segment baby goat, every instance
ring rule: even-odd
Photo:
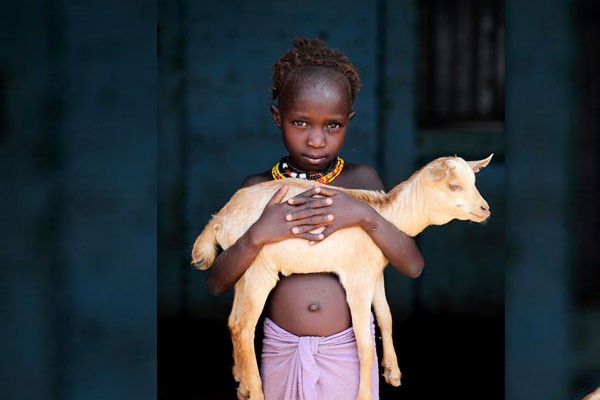
[[[401,376],[392,340],[392,316],[385,296],[383,272],[388,262],[380,250],[361,228],[351,227],[334,232],[325,240],[314,245],[303,239],[290,239],[264,246],[254,261],[235,285],[234,301],[228,323],[232,338],[234,363],[233,372],[235,380],[239,382],[238,399],[263,399],[262,386],[254,348],[254,331],[268,295],[277,282],[279,272],[285,276],[292,274],[330,272],[336,273],[345,289],[356,339],[360,364],[360,380],[358,400],[371,399],[370,373],[374,356],[374,348],[369,326],[372,305],[382,337],[382,362],[386,382],[398,387]],[[358,200],[366,202],[384,217],[409,236],[415,236],[430,225],[443,225],[454,219],[482,222],[490,216],[489,206],[476,189],[474,173],[489,164],[493,155],[478,161],[466,161],[459,157],[442,157],[431,162],[389,192],[336,188]],[[285,200],[319,184],[294,178],[284,181],[271,181],[240,189],[218,213],[214,215],[195,242],[192,253],[192,264],[201,269],[209,269],[217,255],[216,244],[227,250],[259,218],[266,204],[282,184],[290,186]]]

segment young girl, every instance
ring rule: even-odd
[[[355,113],[353,105],[360,86],[359,75],[347,57],[338,51],[330,48],[320,39],[297,39],[293,40],[295,48],[283,55],[273,66],[271,112],[276,125],[281,131],[284,144],[288,154],[268,170],[245,178],[242,187],[274,179],[297,177],[348,188],[384,190],[381,179],[371,166],[348,163],[339,156],[349,124]],[[267,300],[261,368],[264,394],[267,400],[326,399],[354,399],[358,391],[359,361],[344,289],[334,274],[300,274],[281,278]],[[358,226],[366,231],[395,269],[410,277],[419,277],[423,267],[423,259],[413,240],[382,217],[367,204],[353,199],[333,188],[321,188],[318,195],[311,189],[281,204],[287,190],[285,184],[271,199],[261,216],[235,244],[219,254],[209,271],[207,283],[212,294],[220,295],[233,286],[250,265],[264,245],[290,238],[303,238],[315,244],[343,227]],[[373,368],[373,398],[378,399],[378,364],[376,359]],[[321,227],[325,230],[318,234],[310,232]]]

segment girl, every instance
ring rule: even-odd
[[[373,167],[346,162],[339,156],[350,121],[356,115],[353,106],[360,84],[359,75],[347,57],[338,51],[330,48],[322,40],[295,38],[293,49],[284,54],[273,66],[271,114],[281,133],[288,154],[269,170],[244,178],[243,187],[274,179],[297,177],[348,188],[385,190],[381,180]],[[358,391],[358,357],[351,324],[351,318],[344,291],[336,276],[331,274],[302,274],[281,278],[267,300],[261,368],[264,394],[267,400],[326,399],[354,399]],[[207,284],[212,294],[219,295],[234,285],[249,266],[264,245],[290,238],[303,238],[314,243],[325,239],[336,230],[358,225],[367,232],[393,266],[403,274],[416,279],[423,269],[423,259],[413,240],[383,218],[366,203],[354,200],[333,188],[321,188],[318,195],[311,189],[281,204],[287,190],[284,185],[271,199],[261,216],[233,246],[220,253],[208,273]],[[373,398],[378,399],[378,361],[373,364]],[[310,232],[321,227],[325,230],[318,234]]]

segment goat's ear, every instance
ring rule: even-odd
[[[490,162],[493,156],[493,153],[485,159],[476,161],[467,161],[468,165],[472,168],[475,173],[479,172],[480,169],[486,167]]]
[[[427,169],[428,173],[428,179],[434,182],[438,182],[442,180],[446,177],[450,170],[448,166],[445,162],[441,162],[434,165]]]

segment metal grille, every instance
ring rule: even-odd
[[[418,92],[418,127],[422,129],[434,129],[489,128],[502,129],[504,122],[504,0],[424,0],[419,3],[419,20],[420,42]]]
[[[600,271],[598,259],[598,238],[600,234],[600,181],[600,142],[598,133],[600,132],[600,54],[598,50],[600,43],[600,28],[597,21],[600,14],[600,5],[592,0],[585,0],[583,4],[580,27],[582,35],[582,44],[583,60],[581,67],[582,109],[581,113],[582,133],[578,144],[581,154],[581,158],[578,170],[579,178],[578,208],[573,217],[581,238],[581,248],[576,251],[581,258],[576,270],[576,276],[574,280],[576,288],[576,300],[580,306],[600,309]]]
[[[6,75],[3,70],[0,69],[0,143],[4,142],[8,135],[8,114],[7,105],[8,90],[6,80]]]

